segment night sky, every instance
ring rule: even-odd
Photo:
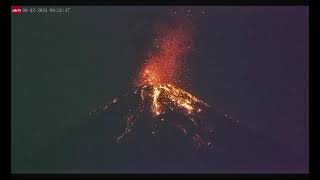
[[[170,19],[170,13],[177,7],[124,7],[71,7],[71,14],[28,14],[12,16],[11,99],[12,103],[11,136],[11,173],[119,173],[127,172],[136,173],[309,173],[309,41],[308,6],[278,7],[274,6],[204,7],[190,7],[195,14],[194,49],[186,58],[190,72],[190,91],[210,104],[218,106],[240,121],[239,127],[219,130],[223,136],[216,142],[214,151],[206,154],[176,157],[173,153],[182,154],[191,152],[175,146],[167,147],[171,150],[158,151],[147,149],[147,140],[142,139],[139,148],[129,146],[115,147],[108,139],[108,130],[112,125],[106,120],[89,120],[88,113],[103,103],[124,92],[133,85],[133,80],[147,54],[152,42],[154,25],[159,22],[163,23]],[[204,10],[205,14],[197,13]]]

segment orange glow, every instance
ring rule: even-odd
[[[145,85],[173,84],[176,85],[181,84],[183,80],[182,76],[184,75],[184,57],[187,52],[191,50],[191,33],[185,29],[181,24],[175,29],[170,29],[162,30],[165,32],[158,32],[156,37],[153,42],[153,45],[155,49],[151,54],[145,61],[142,68],[138,75],[138,79],[136,83],[138,86]]]

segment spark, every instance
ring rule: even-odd
[[[179,84],[182,80],[183,75],[185,75],[184,68],[184,57],[186,53],[190,51],[192,42],[191,39],[191,33],[185,30],[186,29],[183,25],[179,25],[174,29],[167,28],[161,32],[156,32],[157,36],[153,42],[153,46],[157,48],[157,50],[153,52],[146,58],[136,81],[136,85],[140,86],[143,85],[148,85],[171,84]]]

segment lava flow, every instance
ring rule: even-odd
[[[131,134],[139,118],[141,118],[142,114],[148,112],[152,115],[150,117],[153,125],[150,134],[155,135],[161,131],[161,123],[168,123],[179,130],[184,134],[189,134],[196,145],[196,149],[203,147],[207,147],[212,144],[211,139],[204,134],[212,134],[213,129],[208,127],[200,115],[205,110],[210,107],[207,103],[203,101],[181,88],[186,81],[186,65],[185,58],[192,48],[192,33],[186,25],[181,23],[176,25],[158,27],[156,33],[153,43],[153,47],[151,52],[144,62],[135,80],[135,88],[133,93],[139,99],[136,106],[131,109],[124,117],[127,122],[124,132],[120,136],[116,138],[116,142],[120,142],[126,137]],[[122,98],[115,98],[111,103],[102,106],[96,111],[105,111],[113,104],[118,103]],[[183,120],[167,115],[172,113],[179,114],[179,117],[183,116]]]

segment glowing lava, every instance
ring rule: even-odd
[[[160,129],[159,124],[165,123],[169,123],[179,130],[185,134],[190,134],[192,138],[196,145],[196,150],[204,146],[210,146],[211,144],[210,138],[206,137],[203,137],[203,134],[212,134],[213,130],[206,126],[206,125],[198,115],[200,113],[205,109],[209,107],[209,105],[203,101],[187,92],[182,89],[170,84],[160,84],[158,85],[148,85],[140,86],[135,89],[134,93],[140,97],[136,110],[130,110],[136,113],[134,114],[129,113],[127,117],[126,115],[127,124],[124,132],[117,138],[117,142],[119,142],[129,134],[133,131],[136,121],[136,117],[138,117],[140,113],[150,112],[152,115],[153,128],[151,132],[152,135],[156,135]],[[177,120],[173,117],[167,114],[173,114],[171,113],[180,114],[184,115],[183,121]],[[186,124],[192,124],[191,127]]]
[[[182,111],[185,115],[189,116],[202,111],[202,107],[209,107],[209,105],[208,104],[187,92],[181,89],[170,84],[162,84],[160,85],[155,85],[151,86],[152,89],[150,94],[144,94],[146,93],[141,94],[141,99],[146,99],[146,96],[152,99],[152,107],[150,108],[154,116],[157,116],[161,114],[165,114],[166,110],[178,111]],[[142,87],[147,89],[147,86]]]

